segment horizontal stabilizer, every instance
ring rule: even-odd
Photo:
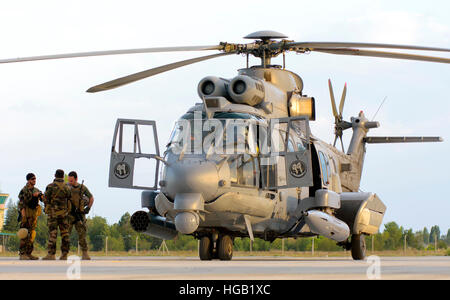
[[[366,137],[364,140],[365,143],[373,144],[380,143],[408,143],[427,142],[441,142],[443,141],[442,137]]]

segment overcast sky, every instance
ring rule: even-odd
[[[245,67],[245,58],[239,55],[219,58],[182,68],[103,93],[89,94],[85,92],[91,86],[132,73],[172,62],[211,53],[210,52],[142,54],[21,63],[0,65],[0,189],[16,199],[29,171],[37,175],[37,186],[42,190],[52,181],[55,169],[76,170],[96,199],[92,214],[106,217],[109,223],[117,222],[122,213],[140,210],[140,191],[108,188],[109,159],[114,126],[117,118],[149,119],[157,121],[160,144],[165,145],[175,120],[195,103],[200,101],[197,94],[197,83],[208,74],[232,79],[239,68]],[[0,11],[1,58],[101,50],[192,45],[215,45],[222,41],[233,42],[247,42],[242,37],[258,30],[276,30],[296,41],[338,41],[407,44],[450,48],[450,5],[448,1],[286,1],[100,1],[17,1],[3,2]],[[450,226],[449,163],[450,144],[450,101],[449,97],[450,65],[446,64],[372,58],[349,57],[318,53],[303,55],[287,54],[287,68],[300,75],[304,82],[304,93],[316,98],[317,121],[311,123],[313,134],[329,142],[333,142],[333,121],[327,85],[328,77],[333,80],[335,95],[339,100],[344,83],[349,84],[343,116],[348,120],[362,109],[370,120],[386,95],[387,99],[376,118],[382,126],[368,135],[431,135],[444,137],[443,143],[368,145],[361,190],[377,193],[387,207],[384,223],[391,221],[416,230],[438,224],[445,233]],[[347,130],[344,142],[348,144],[351,133]],[[424,53],[450,57],[447,53]],[[252,59],[251,64],[258,64],[258,59]],[[281,57],[273,61],[281,65]]]

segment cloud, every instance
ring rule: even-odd
[[[426,41],[437,43],[445,45],[449,40],[450,29],[448,24],[444,23],[434,16],[419,12],[373,9],[360,16],[354,17],[347,19],[348,26],[354,28],[355,33],[361,36],[364,40],[372,42],[378,42],[398,44],[417,44]]]

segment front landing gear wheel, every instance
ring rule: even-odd
[[[221,236],[218,242],[217,249],[218,258],[221,260],[230,260],[232,259],[233,251],[233,242],[232,238],[228,235],[225,235]]]
[[[199,252],[199,256],[201,260],[211,260],[212,258],[212,254],[213,244],[210,238],[211,237],[205,236],[200,239]]]
[[[351,250],[352,258],[355,260],[362,260],[365,258],[366,246],[365,242],[365,238],[363,234],[353,234],[351,240]]]

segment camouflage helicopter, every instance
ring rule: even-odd
[[[450,58],[361,49],[369,48],[418,50],[450,52],[450,49],[386,44],[327,42],[298,42],[287,40],[285,35],[272,31],[258,31],[244,37],[255,41],[245,44],[223,43],[219,45],[136,49],[89,52],[0,60],[0,63],[119,54],[183,51],[220,51],[220,53],[190,59],[154,68],[117,79],[92,87],[87,92],[104,91],[190,64],[232,54],[244,54],[247,58],[246,68],[240,69],[236,77],[227,79],[215,76],[207,76],[200,81],[197,88],[201,102],[197,103],[178,119],[164,151],[161,156],[155,121],[127,119],[117,119],[111,151],[109,187],[138,189],[143,190],[141,197],[142,210],[134,213],[130,221],[134,230],[165,240],[174,239],[179,233],[191,235],[199,240],[199,256],[201,260],[232,260],[233,242],[236,237],[261,238],[271,242],[278,238],[297,238],[321,235],[331,239],[351,252],[353,259],[360,260],[365,258],[365,236],[377,233],[387,207],[376,194],[359,190],[366,145],[372,143],[440,142],[441,137],[367,137],[370,129],[380,127],[378,122],[368,120],[362,111],[347,122],[342,117],[347,87],[343,90],[338,111],[330,79],[328,83],[335,124],[335,138],[332,146],[311,134],[309,122],[315,120],[315,98],[303,94],[303,82],[300,76],[285,69],[285,52],[307,53],[314,51],[332,54],[390,58],[450,63]],[[136,183],[137,161],[151,162],[145,186]],[[342,140],[344,131],[351,128],[353,133],[346,152]],[[283,66],[271,65],[271,58],[283,54]],[[261,58],[261,65],[249,66],[249,55]],[[339,138],[342,150],[335,147]]]

